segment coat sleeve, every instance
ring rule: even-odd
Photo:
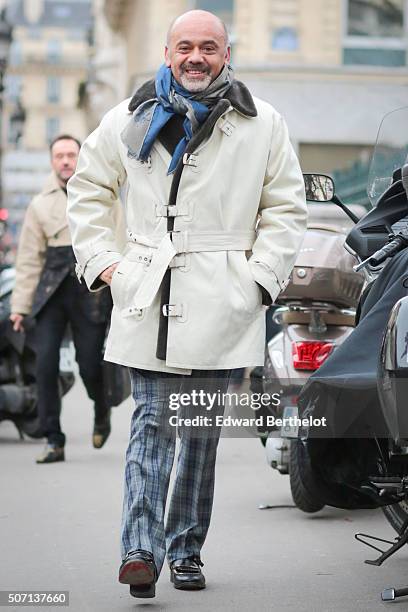
[[[29,314],[31,310],[34,294],[39,282],[40,277],[44,264],[47,245],[47,239],[35,209],[33,200],[28,207],[25,216],[20,236],[16,262],[16,279],[11,298],[11,312],[25,315]]]
[[[81,147],[76,172],[68,183],[68,201],[67,212],[73,248],[79,267],[80,273],[84,278],[89,290],[94,291],[107,286],[98,277],[107,267],[120,260],[124,244],[124,225],[122,207],[119,199],[120,189],[126,178],[126,173],[120,158],[118,147],[118,131],[115,118],[116,109],[112,109],[103,119],[98,128],[90,134]]]
[[[253,246],[249,264],[255,281],[267,290],[273,302],[285,287],[301,245],[307,224],[307,210],[303,177],[297,157],[289,140],[288,132],[285,121],[277,113],[274,118],[269,155],[259,207],[259,220],[257,228],[257,237]]]

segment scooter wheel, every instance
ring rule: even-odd
[[[300,440],[295,439],[290,442],[290,454],[289,467],[290,487],[294,503],[302,511],[308,513],[313,513],[317,512],[323,508],[325,504],[321,502],[316,491],[313,490],[313,469],[305,448]]]
[[[390,524],[399,535],[404,525],[408,520],[408,505],[406,501],[392,505],[382,507],[382,510],[386,518]]]

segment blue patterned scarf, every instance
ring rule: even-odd
[[[142,161],[147,160],[154,142],[163,126],[176,114],[184,115],[185,119],[183,123],[184,136],[176,146],[167,174],[173,173],[183,155],[188,142],[196,130],[205,120],[209,114],[211,109],[229,88],[233,80],[233,70],[229,65],[225,65],[219,76],[204,90],[200,92],[190,92],[183,88],[174,78],[169,67],[162,65],[157,74],[155,81],[156,97],[142,103],[134,112],[130,121],[121,134],[121,139],[127,147],[129,156]]]

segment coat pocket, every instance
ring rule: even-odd
[[[123,300],[123,290],[125,275],[124,269],[126,266],[126,260],[122,259],[117,266],[114,271],[112,277],[110,286],[113,304],[120,309],[124,306],[122,304]]]
[[[262,291],[254,279],[247,259],[244,252],[240,252],[240,282],[243,292],[248,311],[252,313],[262,307]]]
[[[112,299],[115,306],[120,310],[131,307],[133,299],[148,269],[150,258],[145,255],[141,256],[131,252],[124,256],[116,268],[112,276],[111,287]],[[144,315],[142,310],[137,313],[137,318],[140,318]]]

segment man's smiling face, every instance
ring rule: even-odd
[[[175,21],[169,33],[168,41],[165,51],[166,65],[171,68],[173,75],[177,82],[190,92],[200,92],[207,88],[212,81],[219,75],[223,67],[230,59],[230,49],[227,42],[225,32],[221,21],[213,15],[204,11],[194,10],[183,15]]]

